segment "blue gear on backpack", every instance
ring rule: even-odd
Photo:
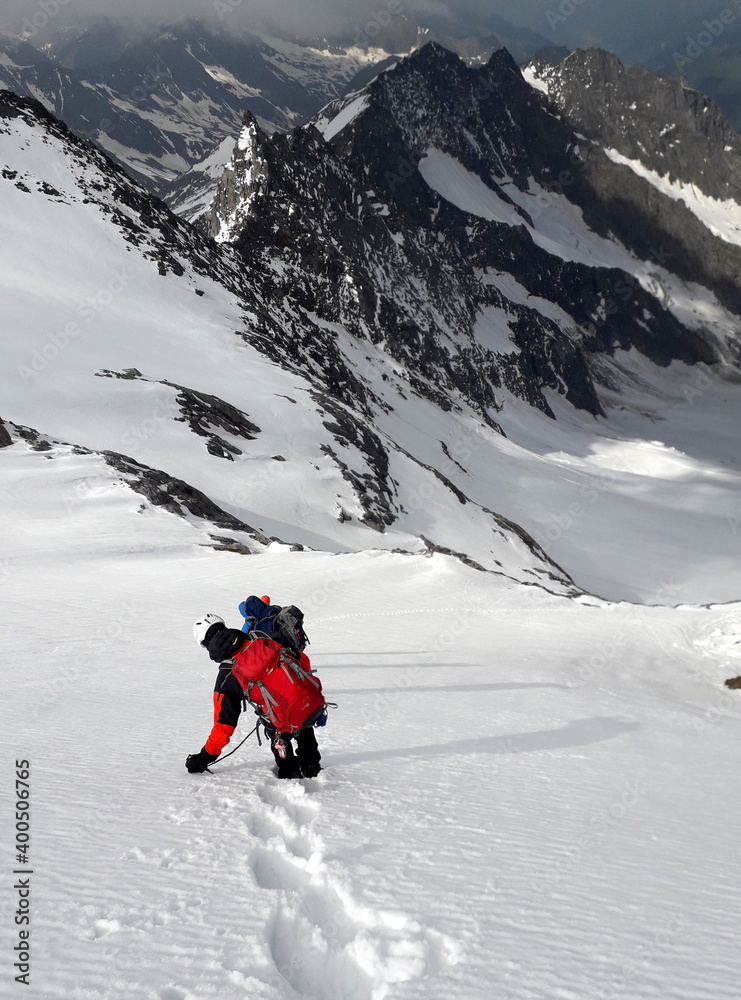
[[[253,594],[237,606],[245,621],[241,631],[245,633],[256,632],[273,639],[293,650],[301,651],[309,644],[309,640],[303,628],[303,613],[293,605],[283,607],[270,604]]]
[[[280,611],[280,607],[267,604],[256,596],[251,596],[239,604],[238,609],[245,620],[242,631],[248,634],[253,628],[257,631],[270,632],[274,629],[274,621],[276,614]]]

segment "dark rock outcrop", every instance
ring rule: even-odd
[[[246,532],[262,544],[269,544],[266,537],[218,506],[203,493],[189,484],[166,473],[146,466],[122,454],[105,450],[102,455],[108,465],[121,474],[132,490],[143,495],[151,504],[183,518],[188,514],[206,521],[221,529]]]
[[[212,394],[202,392],[165,380],[160,380],[157,384],[165,385],[177,390],[175,400],[182,415],[174,420],[186,422],[194,433],[207,439],[207,450],[212,454],[232,461],[234,455],[243,454],[239,448],[213,432],[213,428],[217,427],[226,432],[247,441],[254,440],[260,432],[260,428],[249,419],[246,413],[229,403]],[[101,377],[152,382],[134,368],[117,372],[105,369],[95,373]]]
[[[493,427],[504,389],[551,414],[544,389],[562,393],[575,407],[601,414],[592,361],[595,355],[635,347],[656,363],[715,361],[712,341],[684,325],[627,272],[565,260],[533,237],[539,223],[511,195],[527,193],[532,179],[549,191],[554,178],[577,174],[567,196],[581,203],[599,234],[641,218],[650,186],[643,181],[628,210],[592,179],[589,157],[569,124],[552,114],[544,98],[528,85],[506,50],[495,53],[485,67],[473,69],[434,42],[379,76],[362,93],[327,107],[310,125],[286,135],[267,136],[248,118],[231,166],[225,174],[210,219],[211,235],[232,240],[256,282],[269,273],[274,298],[289,306],[293,318],[276,334],[282,354],[303,370],[319,368],[328,391],[345,405],[367,414],[381,405],[364,378],[350,368],[332,330],[340,327],[360,342],[379,347],[396,361],[402,389],[450,410],[462,401]],[[432,149],[452,159],[514,216],[508,223],[475,215],[441,197],[425,179],[419,165]],[[505,314],[512,348],[490,347],[476,332],[476,324],[489,308]],[[514,279],[524,296],[512,299],[487,277],[505,274]],[[570,322],[557,322],[528,298],[552,302]],[[660,232],[644,228],[646,242],[663,245]],[[610,163],[610,183],[618,183],[622,170]],[[336,115],[348,119],[343,128],[328,127]]]

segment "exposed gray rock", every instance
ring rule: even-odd
[[[105,450],[102,454],[108,464],[119,472],[133,490],[145,496],[150,503],[183,518],[188,513],[223,529],[248,533],[261,544],[268,544],[268,539],[264,535],[225,511],[208,498],[205,494],[186,483],[159,470],[155,470],[119,453]]]
[[[248,217],[259,209],[254,203],[268,192],[269,168],[268,160],[261,153],[266,138],[254,116],[248,111],[244,115],[239,143],[234,148],[231,159],[221,178],[214,201],[208,214],[206,226],[209,236],[216,237],[225,229],[231,233],[233,238],[240,233]]]
[[[245,440],[254,440],[261,429],[250,420],[243,411],[215,396],[188,388],[165,380],[162,384],[171,386],[177,390],[176,400],[183,415],[181,419],[187,421],[192,431],[198,435],[215,440],[223,447],[236,454],[242,454],[238,449],[212,434],[211,428],[216,427]]]
[[[568,54],[556,64],[537,55],[528,65],[548,88],[548,94],[573,129],[674,181],[681,181],[719,200],[732,199],[741,202],[741,137],[732,127],[717,104],[676,77],[661,77],[640,65],[626,68],[617,56],[600,49],[584,49]]]
[[[32,450],[42,452],[52,451],[54,445],[62,443],[48,438],[35,429],[22,425],[14,425],[16,431],[21,439],[25,440],[29,445]]]
[[[448,411],[464,402],[495,429],[500,390],[506,389],[551,415],[544,389],[561,393],[575,406],[601,415],[593,363],[594,355],[634,347],[660,365],[673,360],[714,362],[714,345],[700,332],[685,327],[626,272],[565,261],[535,244],[525,224],[532,221],[521,209],[522,226],[499,223],[468,214],[437,195],[424,181],[417,165],[430,147],[446,152],[482,181],[504,202],[511,202],[503,178],[525,191],[532,176],[548,189],[554,178],[570,170],[580,142],[569,125],[552,114],[543,98],[526,83],[507,52],[495,52],[487,66],[474,70],[433,42],[373,81],[365,91],[365,107],[327,142],[311,125],[287,135],[267,136],[250,120],[232,167],[225,175],[212,217],[211,233],[230,231],[252,279],[263,294],[286,307],[286,324],[250,340],[261,349],[271,349],[304,374],[320,372],[326,393],[369,420],[384,405],[363,375],[350,369],[330,329],[338,323],[359,341],[378,345],[399,363],[397,387],[401,395],[417,395]],[[648,184],[632,194],[632,214],[592,178],[586,156],[573,189],[565,192],[591,213],[598,233],[625,219],[643,219]],[[481,274],[509,274],[531,296],[552,302],[574,321],[570,329],[481,280]],[[490,306],[508,314],[513,351],[488,349],[474,334],[477,318]],[[345,102],[336,103],[315,120],[318,126],[343,110]],[[628,297],[614,295],[616,286],[631,288]],[[646,236],[662,245],[660,232]]]
[[[143,379],[142,374],[137,368],[129,368],[118,372],[107,369],[102,369],[94,374],[100,377],[115,378],[125,380],[132,380]]]
[[[487,572],[486,568],[482,566],[464,553],[455,551],[449,548],[435,544],[423,536],[419,537],[429,554],[437,553],[452,556],[456,558],[464,564],[480,572]]]
[[[598,417],[602,413],[598,392],[609,354],[633,347],[657,363],[715,361],[713,342],[703,331],[688,328],[623,270],[568,261],[535,240],[538,221],[514,203],[533,180],[547,189],[566,172],[574,176],[565,195],[581,208],[596,233],[635,229],[630,246],[674,235],[680,247],[689,239],[689,222],[678,215],[675,229],[663,202],[653,230],[650,216],[655,207],[651,186],[608,160],[591,139],[581,139],[547,99],[527,85],[507,52],[497,52],[486,66],[474,69],[433,43],[371,82],[359,113],[326,140],[318,129],[347,105],[340,101],[312,123],[287,135],[269,135],[251,121],[214,214],[213,233],[233,230],[234,244],[217,244],[173,216],[164,205],[136,187],[93,146],[73,137],[34,102],[0,93],[0,120],[21,116],[64,140],[71,170],[80,167],[80,189],[162,272],[192,283],[194,273],[216,281],[241,299],[245,324],[234,333],[310,385],[329,440],[323,447],[355,491],[364,524],[382,532],[402,514],[399,485],[391,475],[387,414],[403,400],[419,400],[496,430],[507,391],[552,416],[548,391]],[[184,482],[113,452],[107,455],[128,482],[155,504],[182,516],[192,514],[228,532],[248,532],[260,542],[269,541]],[[205,441],[208,451],[230,460],[260,431],[239,406],[168,381],[180,408],[180,419]],[[507,210],[508,223],[471,213],[439,195],[419,171],[421,159],[432,148],[453,158]],[[483,530],[527,546],[534,557],[533,580],[554,579],[570,590],[572,583],[520,527],[478,504],[487,515]],[[475,494],[448,455],[439,470],[421,444],[425,465],[470,516]],[[720,288],[723,259],[702,247],[714,285]],[[490,309],[498,317],[495,330],[480,322]],[[142,379],[136,369],[106,375]],[[686,260],[674,267],[670,255],[668,269],[686,274]],[[691,260],[692,279],[706,274]],[[476,551],[463,555],[477,564]]]
[[[202,392],[162,379],[157,384],[165,385],[177,390],[175,399],[183,416],[173,418],[178,421],[187,422],[194,433],[207,439],[207,449],[211,454],[233,461],[233,456],[242,454],[241,449],[218,434],[213,433],[212,428],[216,427],[244,440],[254,440],[261,429],[249,419],[246,413],[216,396]],[[109,377],[128,380],[157,381],[144,378],[137,369],[133,368],[117,372],[105,369],[96,372],[99,377]]]
[[[239,553],[237,554],[251,555],[252,551],[243,543],[235,539],[225,536],[211,534],[210,537],[214,543],[211,547],[218,551],[229,551]]]

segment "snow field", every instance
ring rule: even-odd
[[[52,1000],[206,1000],[212,998],[407,1000],[443,996],[458,1000],[622,997],[697,1000],[735,997],[739,970],[733,927],[741,915],[733,886],[738,875],[738,700],[721,681],[740,672],[738,606],[655,608],[560,598],[469,569],[446,557],[402,556],[378,551],[334,556],[273,547],[262,556],[242,557],[193,547],[197,528],[153,509],[134,518],[127,489],[115,488],[86,501],[86,529],[77,528],[74,559],[65,550],[66,526],[49,511],[45,543],[20,530],[9,540],[2,586],[7,670],[2,716],[3,759],[31,759],[34,973],[28,996]],[[188,775],[183,759],[202,745],[210,726],[213,668],[189,634],[193,619],[211,609],[236,624],[236,604],[249,590],[297,602],[307,612],[313,662],[338,709],[318,735],[326,769],[315,781],[281,782],[272,775],[269,751],[252,740],[210,774]],[[3,506],[13,512],[35,501],[30,488],[2,493]],[[60,478],[78,472],[34,454]],[[0,942],[7,954],[12,926],[5,913]],[[11,844],[10,809],[3,807],[4,843]],[[232,746],[253,727],[245,717]]]
[[[715,199],[698,190],[692,185],[677,181],[671,181],[668,174],[663,176],[643,165],[640,161],[631,159],[611,148],[605,148],[605,154],[614,162],[627,167],[673,200],[682,201],[686,206],[713,234],[731,244],[738,245],[741,239],[741,208],[733,199],[721,200]]]
[[[498,420],[509,440],[492,442],[495,461],[474,427],[467,438],[477,443],[463,463],[475,482],[451,475],[458,485],[479,500],[522,525],[581,587],[608,598],[655,603],[734,599],[738,596],[739,456],[732,416],[737,410],[737,382],[730,367],[688,367],[678,362],[661,371],[633,350],[603,361],[606,383],[599,391],[608,419],[597,421],[574,411],[552,392],[549,398],[557,424],[505,394]],[[534,218],[533,240],[549,252],[569,260],[623,269],[664,302],[684,324],[703,329],[732,354],[738,335],[738,323],[705,288],[686,285],[657,264],[638,261],[618,244],[597,237],[586,228],[581,212],[564,197],[546,192],[531,180],[529,193],[503,182],[505,192]],[[423,177],[434,190],[463,210],[493,221],[522,224],[517,211],[454,158],[431,147],[419,165]],[[485,274],[480,277],[516,300],[547,313],[565,330],[574,327],[570,318],[532,297],[506,275]],[[490,314],[479,321],[477,333],[493,350],[510,351],[506,318]]]
[[[62,202],[7,186],[13,238],[0,245],[1,273],[9,303],[0,335],[7,348],[8,378],[4,403],[11,418],[69,444],[117,451],[177,477],[207,493],[219,505],[264,533],[324,550],[364,549],[370,544],[419,549],[418,531],[429,526],[444,533],[433,540],[460,551],[483,526],[489,543],[484,553],[519,572],[521,547],[498,533],[489,542],[490,518],[478,512],[473,523],[447,530],[447,511],[459,501],[445,493],[439,494],[430,518],[417,510],[387,535],[379,536],[358,521],[364,514],[355,492],[320,446],[330,442],[351,467],[363,464],[355,449],[340,447],[323,424],[324,413],[310,397],[310,383],[268,362],[237,335],[253,320],[244,314],[238,300],[215,282],[187,271],[185,277],[160,276],[155,263],[129,251],[118,229],[93,205],[81,205],[67,151],[58,142],[38,143],[22,121],[17,127],[24,142],[9,148],[8,165],[19,168],[34,189],[48,174],[60,190]],[[233,441],[243,452],[233,464],[205,453],[205,440],[194,435],[180,417],[176,403],[177,383],[213,394],[244,409],[261,430],[255,442]],[[391,457],[409,495],[437,480],[414,462],[394,451]],[[138,367],[144,381],[95,377],[99,370],[119,371]],[[44,246],[28,247],[27,227],[51,234]],[[342,525],[336,516],[338,504],[354,518]],[[80,249],[74,254],[66,252],[67,239]],[[29,251],[18,255],[15,242]],[[107,285],[117,279],[115,292]]]

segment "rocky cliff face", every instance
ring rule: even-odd
[[[536,56],[524,73],[548,97],[553,108],[573,130],[585,137],[583,183],[573,187],[591,225],[602,234],[613,233],[643,260],[663,255],[669,268],[687,281],[696,281],[713,290],[730,311],[741,313],[738,276],[741,271],[741,252],[736,238],[720,238],[712,222],[729,211],[728,203],[741,204],[741,137],[734,131],[716,104],[676,78],[664,79],[638,65],[627,70],[616,56],[601,50],[576,51],[555,66]]]
[[[715,103],[677,78],[662,78],[638,64],[627,69],[616,56],[600,49],[587,49],[569,54],[554,66],[536,56],[525,71],[537,80],[569,124],[576,130],[671,180],[691,184],[712,198],[741,200],[741,139]]]
[[[259,213],[255,201],[266,194],[269,189],[268,161],[262,154],[265,136],[251,112],[246,112],[239,137],[230,159],[220,179],[215,198],[209,212],[209,235],[222,242],[232,239],[241,232],[250,217]]]
[[[323,236],[302,245],[307,255],[297,291],[286,294],[289,264],[267,239],[248,256],[234,244],[209,240],[138,186],[90,142],[77,138],[37,102],[0,91],[1,179],[6,207],[3,228],[14,237],[0,242],[10,319],[4,332],[9,377],[5,401],[8,418],[0,444],[21,444],[52,458],[89,457],[88,481],[79,482],[83,500],[117,482],[140,495],[132,509],[145,516],[163,511],[186,519],[197,542],[249,553],[276,542],[341,551],[372,548],[450,553],[479,568],[563,593],[578,592],[571,580],[513,518],[499,514],[463,463],[480,459],[499,435],[474,415],[462,394],[449,399],[444,392],[446,369],[458,370],[444,346],[435,349],[441,368],[406,372],[385,348],[324,319],[335,306],[320,303],[322,266],[336,264],[336,251],[319,259]],[[311,128],[286,137],[286,146],[318,155],[324,140]],[[421,409],[408,403],[412,392],[427,398]],[[68,232],[75,232],[77,253],[70,253]],[[23,316],[23,337],[14,333]]]
[[[376,547],[452,552],[479,566],[523,581],[570,588],[572,584],[517,519],[520,508],[498,481],[508,421],[525,417],[539,427],[572,406],[591,424],[634,376],[617,354],[633,348],[655,364],[735,361],[740,320],[721,307],[708,289],[683,283],[670,253],[656,259],[639,251],[655,203],[664,230],[669,202],[689,211],[569,124],[547,96],[528,82],[504,50],[482,67],[474,68],[432,43],[374,79],[367,87],[325,107],[306,126],[270,135],[249,115],[203,233],[189,225],[137,185],[90,143],[77,138],[32,100],[0,95],[0,122],[7,154],[1,180],[17,221],[32,216],[41,232],[62,203],[76,226],[118,260],[137,262],[130,302],[105,314],[92,373],[66,351],[57,371],[96,400],[88,376],[116,403],[95,411],[111,433],[80,436],[74,408],[61,421],[15,386],[15,411],[6,416],[53,438],[118,456],[127,470],[134,470],[116,414],[136,411],[135,427],[146,426],[156,398],[159,432],[136,453],[148,490],[166,493],[172,481],[174,510],[189,483],[218,507],[202,516],[221,527],[227,514],[254,533],[241,541],[249,548],[270,538],[337,550]],[[170,339],[159,345],[160,332],[131,328],[130,316],[154,317]],[[70,254],[62,234],[54,234],[58,252],[42,269],[49,274]],[[39,236],[30,239],[29,266],[37,264]],[[162,316],[153,283],[169,304]],[[29,364],[23,345],[13,345],[19,360]]]
[[[493,425],[503,393],[511,393],[550,413],[546,390],[563,394],[572,404],[596,414],[601,411],[595,380],[595,356],[634,346],[661,365],[676,357],[690,363],[715,358],[711,339],[686,326],[627,270],[605,264],[605,244],[574,215],[576,229],[559,243],[554,225],[566,226],[564,213],[574,210],[565,197],[553,193],[553,180],[574,178],[568,193],[597,217],[602,203],[587,166],[592,150],[527,82],[505,50],[495,54],[485,68],[473,69],[434,42],[381,75],[364,90],[328,107],[308,125],[285,135],[267,136],[249,119],[211,211],[209,234],[236,244],[251,272],[272,272],[270,292],[293,314],[280,343],[289,356],[309,355],[344,402],[368,398],[362,374],[346,378],[335,332],[341,327],[359,343],[382,349],[395,361],[397,376],[408,390],[449,408],[462,400]],[[578,239],[593,240],[594,254],[577,250]],[[594,230],[612,228],[606,207]],[[608,172],[619,174],[618,165],[607,163]]]

